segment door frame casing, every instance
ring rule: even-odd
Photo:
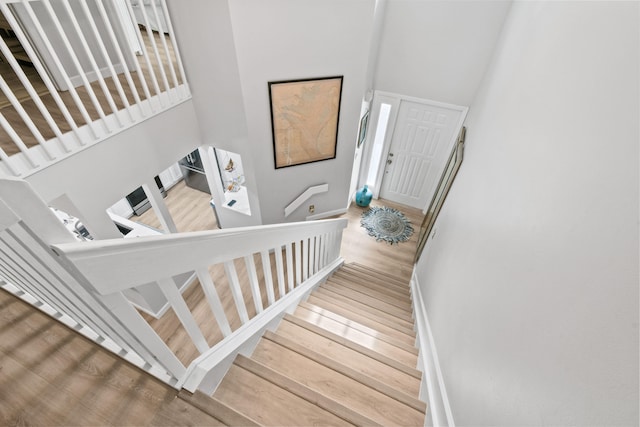
[[[371,137],[367,138],[369,143],[367,149],[366,156],[368,167],[362,169],[361,173],[362,177],[362,182],[366,183],[367,175],[371,167],[376,167],[376,178],[372,190],[375,198],[379,198],[383,180],[386,160],[390,151],[393,136],[397,122],[400,106],[403,101],[425,104],[437,107],[452,109],[460,111],[460,117],[452,135],[452,139],[448,143],[452,148],[464,123],[468,111],[468,107],[404,95],[388,92],[375,90],[371,108],[372,120],[370,124],[370,129],[377,130],[379,116],[382,103],[391,104],[391,110],[383,142],[382,153],[377,165],[373,165],[371,157],[375,135],[371,131]],[[428,202],[422,209],[425,214],[428,207]],[[438,171],[437,177],[441,175],[442,171]]]

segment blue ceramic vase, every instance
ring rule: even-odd
[[[355,200],[357,205],[363,207],[368,207],[372,199],[372,193],[368,190],[368,186],[364,185],[361,189],[356,192],[356,195]]]

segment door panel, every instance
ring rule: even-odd
[[[398,117],[393,133],[390,150],[387,157],[380,195],[384,199],[422,209],[426,207],[435,186],[435,181],[442,171],[447,155],[450,151],[466,110],[462,107],[444,105],[436,103],[432,104],[414,101],[401,100]]]

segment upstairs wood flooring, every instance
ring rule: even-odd
[[[140,425],[224,425],[220,420],[207,414],[191,404],[177,398],[177,391],[156,380],[81,336],[12,296],[0,291],[0,416],[0,425]],[[342,255],[348,262],[354,262],[393,274],[408,282],[411,273],[417,238],[417,231],[422,219],[421,211],[379,200],[371,205],[396,207],[403,211],[411,221],[416,231],[408,242],[395,245],[374,241],[359,224],[363,209],[353,204],[345,216],[350,221],[343,238]],[[208,204],[193,209],[202,209],[202,215],[212,215]],[[320,296],[308,303],[317,307],[323,305]],[[181,218],[174,217],[179,230]],[[308,307],[301,309],[303,314],[309,311]],[[189,289],[201,289],[198,285]]]
[[[55,135],[11,67],[0,58],[0,73],[19,100],[21,105],[46,140],[54,138]],[[158,47],[162,65],[158,64],[147,32],[142,27],[141,32],[145,50],[151,59],[151,67],[155,72],[159,88],[161,92],[166,90],[161,77],[161,66],[167,77],[169,87],[174,87],[169,67],[173,67],[178,79],[178,84],[182,84],[175,57],[175,53],[169,35],[165,35],[169,54],[165,53],[161,41],[161,36],[156,32],[152,33]],[[22,60],[20,65],[63,134],[71,129],[61,111],[33,65]],[[9,103],[5,95],[0,90],[0,112],[20,137],[28,148],[37,145],[37,140],[20,117],[17,110]],[[132,79],[140,99],[145,101],[146,97],[143,87],[143,78],[152,97],[156,94],[149,66],[141,55],[137,58],[143,77],[139,76],[136,71],[131,71]],[[86,121],[72,98],[70,91],[57,91],[78,127],[85,125]],[[97,108],[92,102],[86,87],[81,85],[75,88],[92,121],[100,119]],[[125,104],[118,93],[115,80],[110,76],[105,78],[105,83],[118,111],[125,109]],[[105,94],[97,81],[93,81],[90,86],[95,94],[101,109],[108,115],[112,113]],[[3,128],[0,128],[0,146],[9,156],[20,151]],[[136,105],[133,92],[126,79],[125,74],[121,73],[118,78],[129,104]]]

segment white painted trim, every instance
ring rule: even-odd
[[[220,373],[213,373],[219,367],[223,370],[232,355],[240,353],[243,344],[248,340],[255,339],[256,334],[262,334],[272,321],[282,316],[292,305],[296,305],[309,293],[323,282],[330,274],[344,263],[344,259],[339,257],[300,285],[295,289],[257,315],[219,343],[193,361],[178,385],[191,392],[201,388],[201,384],[210,376],[221,377]],[[216,386],[206,381],[203,392],[208,392]]]
[[[338,209],[321,213],[309,216],[308,215],[305,219],[306,221],[323,219],[328,218],[334,217],[335,216],[344,214],[347,212],[347,208],[342,208],[344,209]]]
[[[425,425],[455,427],[452,413],[442,374],[435,344],[417,277],[414,272],[411,282],[412,301],[415,320],[420,362],[423,367],[423,378],[420,391],[420,398],[424,401],[428,400],[431,417],[431,424],[427,424],[427,417],[425,417]]]
[[[286,218],[297,209],[311,197],[316,194],[327,192],[330,190],[328,184],[322,184],[320,185],[312,186],[308,188],[301,194],[290,204],[283,210]]]

